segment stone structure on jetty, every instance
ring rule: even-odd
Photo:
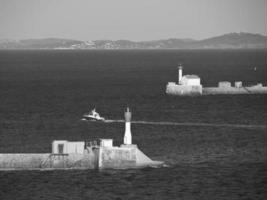
[[[120,146],[113,146],[113,139],[100,139],[99,145],[96,141],[88,142],[83,141],[79,142],[71,142],[64,140],[57,140],[52,142],[52,153],[38,154],[0,154],[0,170],[18,170],[63,169],[125,169],[130,168],[153,167],[158,167],[163,165],[163,162],[159,161],[153,161],[148,157],[138,148],[136,144],[132,144],[131,123],[131,113],[128,108],[125,114],[125,124],[124,143]]]
[[[231,82],[225,81],[223,81],[218,83],[218,87],[204,87],[203,90],[202,94],[205,95],[227,94],[267,94],[267,87],[262,85],[261,83],[255,84],[257,85],[247,86],[242,86],[242,82],[240,81],[238,81],[234,82],[234,86],[231,85]]]
[[[169,82],[166,87],[166,93],[170,95],[186,96],[203,95],[207,95],[228,94],[267,94],[267,87],[262,85],[261,83],[255,84],[257,85],[247,86],[243,86],[241,81],[236,81],[233,87],[230,82],[226,81],[223,81],[218,83],[218,87],[203,87],[201,84],[201,78],[196,75],[186,75],[182,76],[182,68],[181,64],[178,68],[178,83],[173,82]]]
[[[202,93],[202,86],[200,82],[200,77],[199,77],[196,75],[182,75],[182,68],[181,64],[178,68],[178,83],[173,82],[169,82],[167,85],[166,89],[166,93],[169,94],[182,96],[187,95],[201,95]]]

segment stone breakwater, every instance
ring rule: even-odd
[[[48,153],[40,154],[0,154],[0,170],[40,170],[63,169],[119,169],[132,168],[147,167],[162,166],[164,162],[157,161],[153,161],[148,157],[135,145],[122,145],[119,147],[94,147],[85,149],[83,154],[78,153],[62,154],[52,154]]]
[[[233,87],[229,87],[225,88],[221,87],[204,87],[202,93],[204,95],[208,95],[225,94],[267,94],[267,87],[259,86],[255,85],[257,86],[245,87],[239,87],[241,88]]]
[[[100,139],[100,144],[95,141],[80,141],[72,142],[65,140],[56,140],[52,142],[52,153],[42,154],[0,154],[0,170],[22,170],[29,169],[27,170],[36,169],[118,169],[163,166],[164,162],[160,161],[154,161],[147,156],[138,148],[136,144],[132,144],[131,123],[131,113],[128,107],[125,113],[125,126],[124,143],[119,146],[113,146],[113,139]]]
[[[231,85],[214,87],[191,86],[187,86],[175,84],[168,83],[166,87],[166,94],[172,95],[183,96],[188,96],[205,95],[209,95],[228,94],[267,94],[267,88],[266,86],[262,86],[262,84],[258,84],[253,86],[247,87],[242,86],[238,87],[237,86],[233,87],[231,87]]]
[[[167,86],[166,87],[166,94],[170,95],[183,96],[191,96],[206,95],[227,94],[267,94],[267,87],[263,86],[261,83],[257,83],[257,84],[249,87],[245,87],[242,85],[242,81],[236,81],[234,82],[234,86],[233,88],[231,82],[227,81],[221,81],[218,83],[218,87],[203,87],[201,83],[201,79],[199,76],[195,75],[184,75],[183,77],[183,73],[182,71],[183,67],[180,65],[178,68],[178,82],[168,82]]]
[[[0,154],[0,170],[37,170],[48,169],[46,170],[53,169],[93,169],[97,167],[96,165],[95,156],[94,154],[64,154],[60,155],[46,153],[44,154]]]

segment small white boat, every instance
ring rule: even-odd
[[[103,121],[106,119],[102,117],[99,115],[100,114],[96,112],[95,108],[88,113],[89,114],[84,114],[83,117],[84,120],[99,121]]]

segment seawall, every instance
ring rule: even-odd
[[[202,86],[200,85],[193,86],[185,85],[179,85],[171,82],[170,81],[166,87],[166,93],[170,95],[177,95],[181,96],[188,95],[201,95],[202,93]]]
[[[44,154],[0,154],[0,170],[18,170],[51,169],[94,169],[96,166],[96,159],[95,155],[91,153],[79,154],[51,154],[48,153]]]
[[[117,169],[136,168],[152,166],[159,166],[164,163],[159,161],[154,161],[147,157],[143,152],[138,149],[136,145],[123,145],[120,147],[99,147],[86,149],[83,154],[76,153],[66,154],[52,154],[48,153],[42,154],[0,154],[0,170],[40,170],[63,169]]]
[[[117,169],[134,168],[147,167],[162,166],[164,162],[158,161],[154,161],[152,160],[141,151],[137,146],[138,145],[122,145],[119,147],[100,147],[99,152],[99,168],[102,169]]]
[[[262,86],[262,84],[258,84],[253,86],[247,87],[242,87],[244,86],[238,87],[233,87],[229,86],[225,87],[224,86],[214,87],[207,87],[197,86],[179,85],[172,82],[169,82],[166,87],[166,94],[170,95],[185,96],[205,95],[229,94],[267,94],[267,88],[266,86]]]
[[[239,87],[241,88],[233,87],[225,87],[227,88],[221,87],[204,87],[203,90],[202,94],[204,95],[208,95],[225,94],[267,94],[267,87],[261,87],[254,86],[250,87]]]

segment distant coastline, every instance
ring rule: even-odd
[[[244,33],[230,33],[223,35],[201,40],[187,39],[177,39],[173,38],[169,39],[136,42],[128,40],[97,40],[83,41],[77,40],[56,38],[34,39],[15,40],[5,39],[0,39],[0,49],[66,49],[267,49],[267,36],[261,35],[260,34]]]

